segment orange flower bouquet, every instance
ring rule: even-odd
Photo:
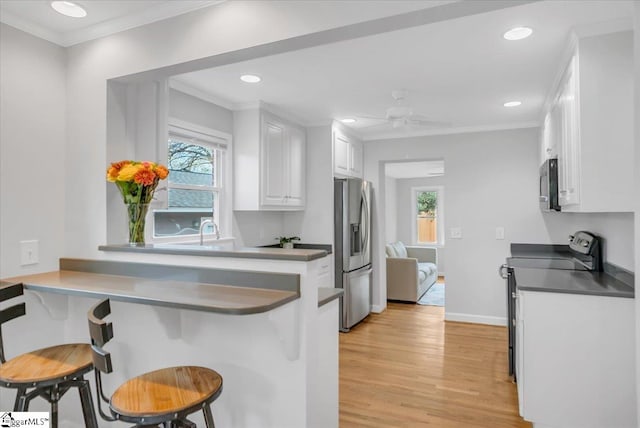
[[[112,163],[107,170],[107,181],[115,183],[120,192],[127,207],[129,226],[129,243],[133,246],[141,246],[145,245],[144,236],[145,218],[148,211],[149,204],[152,200],[159,181],[167,178],[169,171],[165,166],[147,161],[140,162],[127,160]]]

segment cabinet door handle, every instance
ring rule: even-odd
[[[562,194],[566,194],[567,192],[567,190],[560,190],[559,193]]]

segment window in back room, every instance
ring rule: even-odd
[[[434,245],[441,244],[443,240],[440,231],[439,224],[442,220],[440,215],[441,195],[442,191],[441,188],[433,187],[435,188],[412,188],[412,205],[415,218],[415,231],[413,235],[414,241],[418,245],[430,244]]]

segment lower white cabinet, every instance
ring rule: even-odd
[[[636,427],[634,324],[635,320],[634,299],[545,292],[518,291],[516,347],[517,345],[518,394],[521,416],[537,425],[553,428],[601,428],[605,427],[626,428]]]

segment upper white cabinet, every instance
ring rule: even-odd
[[[546,111],[541,136],[541,159],[558,158],[559,201],[563,211],[576,212],[633,212],[633,38],[631,30],[574,39],[573,53],[564,70]]]
[[[304,129],[265,110],[256,109],[234,112],[234,210],[303,210],[305,205],[305,162],[306,134]]]
[[[338,124],[334,123],[332,127],[333,151],[334,176],[343,177],[352,177],[363,178],[363,143],[355,137],[345,132]]]

